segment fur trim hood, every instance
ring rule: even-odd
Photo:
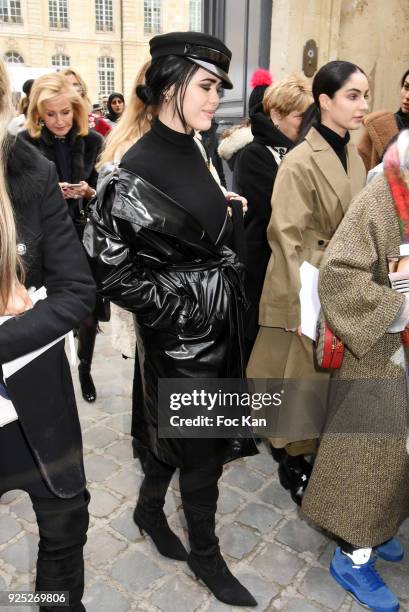
[[[245,147],[245,146],[253,141],[253,135],[250,126],[238,126],[230,130],[227,136],[222,138],[221,142],[218,148],[218,153],[221,158],[228,161],[239,151]]]

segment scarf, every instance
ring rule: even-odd
[[[390,189],[392,197],[394,201],[397,212],[402,244],[409,244],[409,189],[407,173],[401,162],[401,157],[398,142],[394,142],[388,149],[384,158],[384,173]],[[407,328],[399,333],[405,353],[407,367],[409,370],[409,329]]]

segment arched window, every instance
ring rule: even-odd
[[[21,8],[21,4],[20,0],[0,0],[0,22],[13,23],[22,23]]]
[[[96,31],[113,31],[113,4],[112,0],[95,0]]]
[[[103,56],[98,58],[98,94],[100,99],[103,96],[107,96],[115,90],[114,58]]]
[[[68,13],[67,0],[49,0],[49,27],[51,28],[68,29],[69,25],[68,18]]]
[[[189,0],[189,31],[201,31],[202,27],[202,0]]]
[[[5,62],[10,63],[20,64],[24,64],[24,59],[19,53],[12,51],[5,53],[4,58]]]
[[[56,54],[52,56],[52,62],[51,62],[53,67],[64,68],[69,67],[70,65],[70,58],[68,55],[62,54]]]
[[[144,34],[153,34],[160,33],[161,29],[161,0],[144,0]]]

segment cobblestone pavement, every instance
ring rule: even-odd
[[[91,520],[86,549],[86,590],[84,601],[87,612],[124,612],[131,610],[159,612],[216,612],[233,609],[216,601],[202,585],[194,580],[186,564],[168,560],[157,553],[149,539],[141,537],[131,518],[137,489],[142,477],[139,462],[132,458],[130,438],[130,399],[133,362],[121,358],[111,347],[108,324],[104,334],[98,335],[93,373],[99,397],[95,404],[87,404],[80,399],[76,371],[74,376],[83,431],[86,470],[91,494]],[[316,612],[326,610],[348,612],[363,610],[330,578],[327,568],[335,545],[304,521],[287,494],[278,484],[274,462],[263,446],[260,455],[228,465],[224,472],[218,509],[218,531],[223,552],[231,568],[256,597],[259,603],[257,610],[297,612]],[[0,505],[0,589],[32,590],[37,544],[37,530],[29,498],[22,491],[12,491],[3,496]],[[409,610],[409,520],[400,530],[407,553],[400,564],[378,563],[379,571],[401,600],[403,610]],[[166,500],[166,511],[172,528],[187,542],[185,525],[177,482],[175,478]],[[28,607],[12,609],[27,611]]]

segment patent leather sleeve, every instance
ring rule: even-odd
[[[98,195],[99,203],[95,203],[92,207],[89,221],[85,229],[83,243],[91,261],[91,266],[96,280],[99,293],[117,305],[138,315],[140,321],[153,328],[162,329],[174,327],[183,328],[188,319],[191,310],[188,296],[179,286],[178,290],[160,282],[161,276],[144,267],[136,254],[139,242],[142,249],[144,245],[144,239],[139,228],[130,222],[118,219],[111,214],[113,202],[115,198],[115,185],[111,179],[102,196]],[[132,246],[129,236],[126,236],[127,224],[132,235]]]

